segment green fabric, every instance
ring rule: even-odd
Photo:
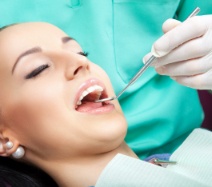
[[[12,23],[34,21],[45,21],[54,24],[62,29],[77,40],[82,46],[85,51],[89,53],[89,59],[98,64],[104,68],[110,77],[117,94],[123,88],[143,64],[141,60],[146,53],[149,52],[153,43],[158,37],[162,35],[161,25],[167,18],[174,17],[179,17],[175,13],[179,7],[178,13],[180,18],[184,19],[197,6],[190,0],[185,0],[180,5],[180,0],[75,0],[54,0],[50,1],[38,0],[0,0],[0,26],[8,25]],[[123,109],[129,125],[126,141],[135,152],[142,158],[155,153],[173,152],[191,131],[195,128],[200,126],[203,119],[203,114],[196,91],[182,86],[173,81],[168,77],[158,75],[151,67],[133,86],[129,88],[120,100]],[[207,13],[212,12],[212,1],[208,1],[198,0],[199,7],[204,6],[205,10],[201,11]]]

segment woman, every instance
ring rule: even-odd
[[[94,103],[96,99],[103,98],[114,94],[110,81],[106,74],[100,67],[89,61],[77,42],[55,26],[45,23],[24,23],[16,25],[12,25],[0,31],[0,54],[1,58],[0,67],[0,83],[1,87],[0,98],[0,106],[1,110],[0,123],[0,156],[5,157],[11,157],[31,165],[34,165],[49,174],[56,182],[60,187],[81,186],[102,186],[101,182],[110,167],[124,161],[127,155],[127,160],[123,165],[137,162],[138,158],[134,153],[126,144],[124,140],[127,128],[126,122],[118,102]],[[151,171],[158,171],[164,175],[169,171],[159,170],[157,165],[152,168],[151,164],[140,162],[137,164],[151,169]],[[25,171],[20,171],[21,178],[23,182],[32,180],[31,176],[27,176]],[[185,179],[178,174],[171,172],[172,176],[188,181],[188,184],[199,184],[198,182]],[[3,185],[10,185],[9,176],[3,181]],[[11,168],[12,172],[17,175],[19,171],[15,171]],[[149,161],[157,163],[154,159]],[[102,180],[98,181],[99,175]],[[117,170],[116,166],[112,171]],[[132,168],[127,166],[127,170]],[[163,178],[167,184],[166,178]]]
[[[85,51],[89,51],[89,58],[94,62],[101,66],[106,71],[110,78],[116,93],[120,91],[143,65],[142,59],[151,49],[152,44],[164,34],[161,27],[165,20],[169,18],[175,18],[183,22],[187,17],[197,6],[201,8],[200,14],[204,15],[212,13],[212,1],[192,0],[105,0],[98,1],[90,0],[62,0],[45,1],[41,0],[21,1],[8,0],[6,1],[0,1],[0,17],[5,19],[0,19],[0,26],[21,22],[36,21],[45,21],[56,25],[70,35],[78,40]],[[169,41],[163,40],[166,38],[161,38],[159,43],[155,46],[157,50],[167,49],[166,43],[172,43],[171,47],[176,47],[175,53],[171,53],[160,59],[156,65],[166,65],[168,72],[162,72],[157,68],[158,72],[167,76],[161,76],[156,72],[154,68],[149,68],[141,78],[132,86],[124,94],[119,100],[128,123],[128,132],[125,140],[140,158],[144,158],[156,152],[173,152],[184,140],[191,131],[201,125],[203,118],[203,113],[196,90],[186,87],[187,86],[202,89],[209,89],[204,86],[212,82],[205,72],[203,77],[208,77],[201,81],[182,79],[178,77],[177,81],[186,86],[183,86],[172,80],[169,76],[179,75],[193,75],[193,71],[199,75],[203,69],[209,72],[211,65],[207,66],[210,62],[209,53],[208,48],[212,49],[210,43],[212,43],[210,38],[204,36],[210,35],[210,29],[204,30],[204,24],[208,28],[212,28],[210,19],[206,16],[199,16],[198,18],[188,22],[178,29],[172,28],[179,23],[170,19],[163,28]],[[206,31],[200,38],[196,36],[196,30]],[[181,43],[186,44],[181,46],[183,48],[177,48]],[[166,32],[171,28],[173,32]],[[184,47],[189,50],[185,53]],[[142,136],[137,132],[143,132]],[[185,76],[189,78],[196,76]],[[130,106],[134,105],[133,110]],[[184,40],[175,40],[180,38]],[[201,44],[201,48],[197,47]]]
[[[12,156],[16,158],[22,158],[23,161],[34,164],[48,173],[56,180],[59,186],[86,186],[95,184],[97,178],[104,167],[118,152],[135,157],[136,156],[123,141],[126,133],[126,122],[120,107],[117,101],[105,103],[93,103],[95,99],[109,95],[114,95],[110,82],[105,72],[100,68],[88,60],[77,42],[55,27],[49,24],[39,23],[26,23],[17,25],[11,26],[1,31],[0,38],[0,54],[1,58],[0,73],[0,77],[1,91],[0,95],[1,111],[1,156]],[[23,148],[26,154],[19,154],[18,151],[24,153]],[[80,179],[83,175],[83,181]]]

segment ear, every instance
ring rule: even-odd
[[[7,156],[5,147],[5,143],[6,141],[2,134],[2,132],[0,132],[0,156]]]
[[[12,155],[17,149],[19,144],[18,141],[17,141],[12,137],[5,136],[1,128],[0,131],[0,156],[4,157],[8,157]],[[9,144],[13,146],[10,146],[8,148],[8,143],[11,143]]]

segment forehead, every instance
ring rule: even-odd
[[[50,24],[44,23],[23,23],[21,24],[13,25],[9,27],[8,27],[0,32],[0,45],[1,49],[7,48],[9,46],[10,48],[25,47],[33,45],[40,45],[51,44],[52,41],[56,42],[62,36],[66,36],[66,35],[63,31],[56,27]]]
[[[43,23],[35,22],[33,23],[23,23],[15,25],[10,26],[4,29],[0,32],[0,70],[2,69],[4,65],[14,63],[15,59],[22,53],[25,51],[38,46],[42,48],[44,50],[53,49],[51,48],[57,49],[62,46],[61,38],[68,35],[58,28],[50,24],[46,23]],[[76,42],[72,42],[74,46],[79,48],[79,46]]]

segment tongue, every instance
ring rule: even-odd
[[[83,102],[82,105],[78,106],[78,108],[76,110],[80,112],[86,112],[99,108],[103,106],[102,103],[98,103],[86,101],[87,102]]]

